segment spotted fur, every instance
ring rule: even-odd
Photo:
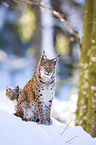
[[[20,93],[22,90],[22,89],[18,87],[20,86],[16,86],[12,88],[11,88],[7,86],[6,87],[6,96],[8,96],[12,101],[16,100],[17,101]]]
[[[42,54],[37,68],[36,71],[33,76],[31,80],[28,81],[28,82],[23,89],[19,94],[19,96],[17,100],[16,111],[15,115],[19,116],[20,117],[24,120],[37,121],[39,121],[39,123],[46,124],[51,124],[51,109],[52,101],[54,97],[55,91],[55,78],[56,64],[58,60],[59,56],[54,59],[47,59],[47,58],[44,51],[43,54]]]

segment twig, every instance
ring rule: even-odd
[[[56,11],[45,6],[44,3],[40,2],[39,0],[29,1],[30,0],[22,1],[24,0],[20,1],[16,0],[11,0],[13,1],[17,3],[17,4],[21,4],[25,5],[29,4],[30,5],[39,5],[39,6],[44,8],[48,10],[53,14],[59,18],[61,22],[62,22],[66,25],[67,29],[69,32],[70,34],[71,32],[71,34],[76,36],[79,47],[81,49],[80,39],[78,33],[73,30],[69,25],[65,19],[64,20],[63,15]]]
[[[61,134],[62,135],[68,127],[70,124],[72,120],[72,118],[65,128]]]
[[[65,142],[66,143],[70,142],[72,140],[77,137],[78,137],[80,136],[76,136],[72,138]]]
[[[3,5],[8,8],[9,6],[6,2],[2,2]]]
[[[39,5],[40,2],[38,0],[32,1],[25,0],[27,1],[19,0],[21,1],[15,0],[11,0],[18,4],[23,5],[21,4],[26,5],[28,4],[33,5]]]

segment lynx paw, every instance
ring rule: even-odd
[[[52,124],[52,120],[50,119],[51,120],[47,120],[47,125],[51,125]]]
[[[51,119],[49,120],[43,120],[39,121],[40,124],[51,125],[52,124],[52,120]]]

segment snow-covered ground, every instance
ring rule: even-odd
[[[13,115],[11,115],[7,112],[3,111],[0,111],[0,145],[64,145],[68,144],[77,145],[96,145],[96,139],[94,139],[88,134],[80,127],[74,127],[76,128],[69,127],[64,131],[64,129],[67,127],[55,121],[53,121],[53,124],[49,126],[37,124],[38,123],[28,122],[22,121],[20,118]],[[63,134],[63,130],[64,132]]]
[[[67,125],[70,121],[70,125],[73,126],[75,125],[75,113],[76,109],[77,95],[73,95],[69,98],[71,99],[60,101],[62,100],[60,100],[56,98],[54,98],[52,106],[52,117]]]
[[[82,127],[74,127],[66,126],[60,123],[53,119],[53,124],[51,125],[43,125],[32,122],[28,122],[22,121],[22,119],[11,114],[14,112],[14,105],[12,105],[11,101],[9,101],[6,97],[4,93],[6,92],[2,91],[0,93],[0,145],[65,145],[69,144],[76,145],[96,145],[96,138],[93,139],[90,135],[83,130]],[[57,104],[60,103],[55,100],[54,104],[57,103]],[[66,109],[66,106],[65,107]]]

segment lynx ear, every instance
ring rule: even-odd
[[[19,86],[17,85],[18,86],[14,87],[17,93],[18,91],[19,93]]]
[[[58,61],[60,56],[59,54],[56,58],[52,59],[52,60],[54,63],[55,65]]]
[[[45,51],[43,51],[43,54],[41,56],[41,60],[43,60],[47,59],[47,57],[45,53]]]

